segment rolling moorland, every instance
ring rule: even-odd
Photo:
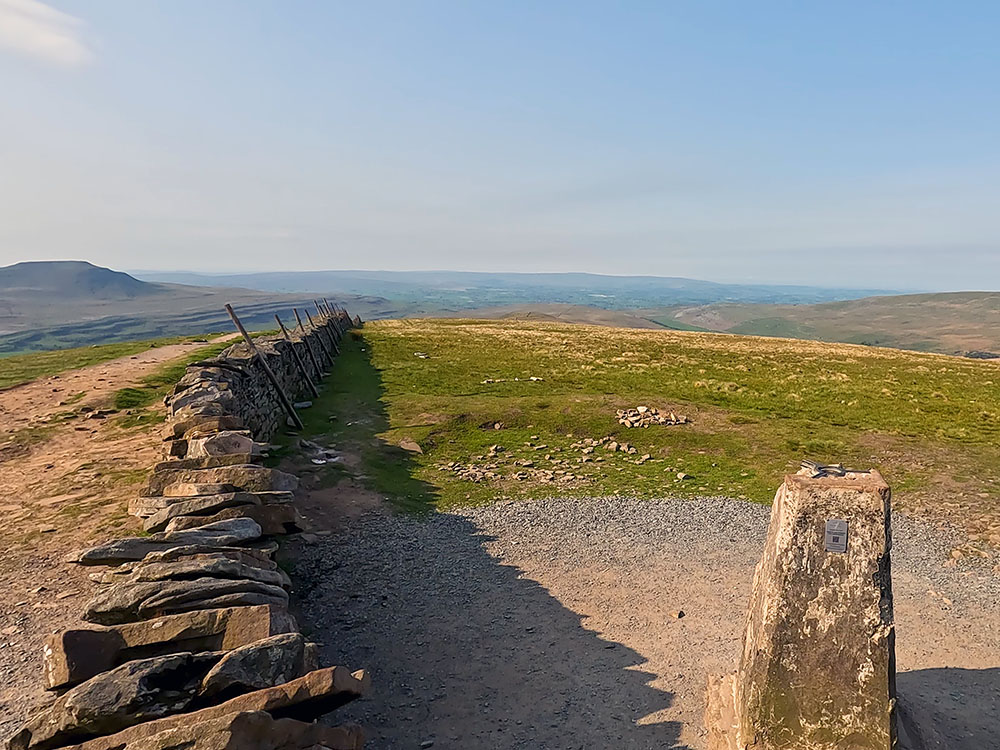
[[[282,558],[295,579],[302,621],[345,662],[363,664],[381,675],[379,694],[358,704],[351,718],[376,731],[372,748],[415,746],[429,738],[465,737],[480,746],[582,746],[597,736],[604,745],[702,747],[705,676],[730,670],[738,654],[746,593],[767,525],[767,505],[783,473],[804,457],[883,469],[894,489],[894,573],[901,689],[957,740],[939,746],[967,750],[995,746],[995,575],[1000,464],[995,386],[999,363],[875,348],[692,332],[621,329],[530,320],[373,320],[348,336],[318,399],[300,411],[306,431],[276,436],[269,461],[302,478],[296,504],[316,534],[291,541]],[[6,551],[0,577],[9,596],[0,606],[0,628],[5,634],[0,730],[13,727],[43,691],[37,677],[44,634],[75,621],[81,602],[94,591],[86,570],[66,570],[65,549],[140,531],[125,509],[161,451],[162,397],[190,361],[208,358],[233,339],[158,341],[19,356],[0,396],[0,486],[7,498],[0,528]],[[633,428],[618,423],[617,410],[642,405],[687,417],[682,423]],[[422,677],[434,688],[425,697],[413,694]],[[613,696],[593,711],[593,694]],[[553,701],[552,680],[566,686]],[[486,716],[484,702],[504,709]],[[469,619],[440,614],[468,610]]]
[[[882,471],[894,488],[894,506],[910,514],[959,524],[970,534],[971,548],[1000,541],[1000,413],[995,394],[1000,375],[998,363],[866,347],[689,332],[647,331],[519,321],[405,320],[369,322],[345,350],[330,389],[305,417],[310,435],[336,446],[355,444],[372,487],[408,509],[446,508],[487,502],[493,499],[623,495],[645,498],[723,496],[768,503],[782,476],[805,458]],[[631,428],[618,424],[617,410],[646,406],[688,417],[690,423]],[[336,476],[342,465],[326,468]]]
[[[147,273],[148,281],[79,261],[28,262],[0,269],[0,355],[204,332],[229,328],[223,305],[231,301],[251,328],[271,327],[274,313],[289,315],[291,307],[310,308],[315,297],[326,297],[368,319],[419,317],[465,317],[575,323],[647,329],[695,330],[861,344],[950,354],[988,356],[1000,351],[1000,292],[871,295],[865,290],[720,284],[680,278],[603,276],[588,274],[500,274],[344,271],[224,275]],[[216,286],[179,285],[175,280]]]

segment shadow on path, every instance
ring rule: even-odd
[[[1000,668],[976,670],[956,668],[936,668],[897,673],[897,691],[907,719],[917,724],[918,731],[922,728],[928,750],[983,750],[1000,747]]]
[[[374,682],[372,696],[337,714],[338,721],[348,716],[372,730],[370,748],[414,748],[431,739],[440,748],[592,748],[676,748],[680,728],[676,724],[638,725],[639,719],[670,706],[673,695],[648,686],[654,675],[641,671],[642,655],[620,644],[606,641],[582,627],[580,616],[565,607],[536,582],[520,577],[518,569],[497,563],[482,547],[486,538],[465,518],[441,514],[424,520],[376,513],[355,520],[335,535],[303,549],[294,572],[303,622],[311,637],[323,643],[328,662],[370,668]]]
[[[318,541],[292,549],[297,604],[305,633],[324,646],[324,662],[371,670],[373,681],[372,695],[337,712],[334,721],[357,720],[370,731],[369,748],[416,748],[431,740],[436,748],[676,748],[680,728],[675,722],[641,726],[637,721],[670,705],[674,695],[648,686],[654,676],[640,669],[645,658],[621,644],[605,641],[581,625],[581,618],[535,582],[521,577],[518,569],[500,563],[483,548],[488,539],[472,522],[458,515],[429,513],[437,490],[416,478],[411,455],[377,437],[390,425],[382,400],[384,390],[363,338],[347,341],[320,399],[308,413],[305,437],[344,452],[350,458],[343,467],[314,478],[305,505],[339,504],[362,483],[408,512],[393,513],[383,506],[323,529]],[[337,517],[317,509],[314,519]]]

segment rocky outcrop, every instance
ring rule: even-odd
[[[273,432],[286,421],[274,382],[294,401],[323,376],[317,365],[304,374],[304,363],[315,359],[290,355],[322,340],[333,344],[353,322],[345,313],[324,310],[315,329],[289,340],[258,337],[256,355],[239,343],[213,361],[190,367],[167,400],[168,423],[163,432],[166,460],[156,465],[140,496],[129,503],[129,512],[141,518],[148,536],[119,539],[70,555],[70,563],[103,567],[89,576],[97,588],[83,615],[91,624],[50,635],[44,647],[45,684],[59,695],[35,712],[8,743],[9,750],[47,750],[66,746],[91,750],[255,750],[358,750],[364,739],[359,727],[326,727],[314,721],[364,693],[370,682],[365,674],[340,667],[318,668],[318,648],[299,633],[287,607],[292,582],[271,558],[278,545],[269,538],[299,530],[302,523],[293,503],[297,477],[258,463]],[[276,381],[265,378],[255,357],[264,358]]]

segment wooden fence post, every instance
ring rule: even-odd
[[[252,354],[256,358],[275,390],[280,402],[291,420],[298,429],[305,429],[303,424],[272,370],[258,350],[253,340],[249,335],[234,311],[231,305],[227,303],[225,308],[247,344]]]
[[[321,368],[313,350],[300,316],[297,308],[293,308],[293,312],[296,319],[310,358],[317,372],[318,376],[322,377],[323,369]]]
[[[279,316],[275,313],[275,319],[278,324],[285,339],[290,345],[293,357],[300,372],[314,397],[319,397],[319,392],[310,377],[304,363],[299,355],[289,334]]]

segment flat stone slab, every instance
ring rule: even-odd
[[[200,609],[256,605],[273,605],[287,608],[288,594],[282,587],[249,580],[227,580],[206,577],[191,580],[124,583],[107,586],[90,600],[83,616],[86,621],[107,625],[118,624]]]
[[[164,439],[174,439],[183,438],[187,432],[196,429],[218,431],[243,429],[244,425],[241,419],[235,416],[196,416],[183,419],[174,419],[165,429],[163,435]]]
[[[232,455],[208,457],[204,458],[182,458],[174,460],[163,461],[154,465],[153,472],[157,473],[174,470],[192,470],[222,467],[236,465],[248,465],[253,463],[253,458],[250,454]]]
[[[211,523],[238,518],[247,518],[252,519],[259,524],[264,535],[273,536],[301,532],[301,518],[293,505],[285,503],[281,504],[259,506],[255,505],[244,505],[228,508],[210,516],[175,516],[168,523],[166,527],[168,531],[178,531],[197,528],[206,523]]]
[[[165,486],[162,492],[162,496],[166,497],[183,498],[189,498],[198,496],[224,494],[236,492],[238,488],[231,484],[227,483],[190,483],[180,482]]]
[[[246,464],[202,469],[174,469],[155,472],[151,477],[141,495],[147,496],[164,495],[164,489],[170,485],[185,483],[208,484],[222,483],[231,485],[237,490],[253,492],[278,491],[294,491],[298,485],[298,478],[291,474],[253,464]]]
[[[116,565],[124,562],[142,560],[150,553],[166,551],[179,546],[202,545],[217,547],[227,547],[259,539],[262,533],[259,524],[249,518],[237,518],[206,524],[196,529],[157,533],[149,536],[118,539],[96,547],[73,553],[67,557],[67,561],[85,565]]]
[[[249,505],[260,505],[261,501],[254,493],[242,492],[227,492],[219,494],[207,494],[194,497],[185,497],[172,502],[169,496],[164,498],[167,502],[165,506],[148,517],[143,524],[143,528],[147,531],[156,532],[164,530],[172,518],[179,516],[208,516],[228,508]],[[225,520],[220,517],[213,520]]]
[[[237,695],[286,683],[318,668],[318,647],[308,642],[300,633],[289,633],[274,636],[233,650],[224,655],[206,674],[199,689],[199,695],[217,700],[223,700]]]
[[[201,722],[218,720],[242,712],[267,712],[273,716],[304,721],[312,721],[363,695],[370,688],[370,677],[362,670],[351,674],[345,667],[331,667],[314,671],[302,677],[284,684],[242,695],[217,705],[186,714],[167,717],[139,724],[112,735],[69,746],[67,750],[119,750],[126,747],[141,747],[133,744],[164,731],[193,726]]]
[[[43,651],[43,669],[47,689],[61,688],[80,683],[131,660],[182,652],[227,651],[279,634],[295,632],[297,628],[294,618],[282,606],[265,605],[201,610],[166,616],[151,620],[106,627],[73,628],[48,636]]]
[[[220,579],[251,580],[291,589],[291,583],[287,574],[270,561],[271,567],[262,567],[259,561],[249,556],[245,558],[229,553],[208,553],[188,555],[172,560],[160,560],[154,552],[141,561],[125,564],[90,578],[103,585],[176,580],[188,580],[207,577]]]
[[[356,726],[328,727],[320,724],[303,722],[285,718],[276,719],[264,711],[230,713],[220,717],[194,721],[164,728],[147,735],[128,736],[125,732],[85,743],[86,750],[177,750],[184,748],[208,750],[363,750],[364,734],[361,728]]]

